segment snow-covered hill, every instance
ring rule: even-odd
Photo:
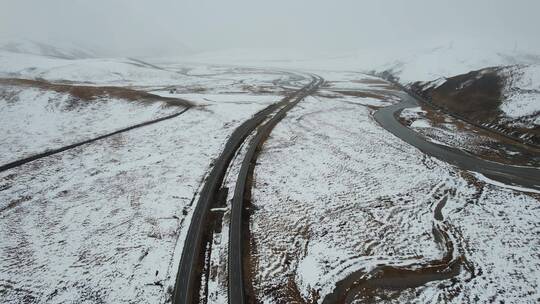
[[[540,64],[516,65],[488,68],[477,70],[447,78],[440,78],[432,81],[411,83],[410,88],[438,107],[443,108],[447,112],[473,123],[528,143],[538,145],[540,144]]]
[[[394,60],[389,60],[384,64],[372,67],[372,70],[379,71],[388,71],[398,78],[401,83],[405,84],[418,81],[431,81],[440,78],[446,78],[476,70],[489,67],[515,65],[540,64],[540,55],[532,54],[515,50],[497,50],[474,47],[446,45],[422,51],[410,52],[402,57],[398,57]]]
[[[540,52],[537,54],[511,48],[494,48],[478,45],[449,42],[448,43],[434,44],[428,46],[405,49],[399,46],[383,48],[374,48],[369,46],[365,48],[346,52],[326,51],[298,50],[279,48],[273,49],[233,49],[200,53],[184,57],[182,61],[258,66],[321,70],[341,70],[366,72],[371,71],[377,72],[388,71],[398,78],[403,84],[419,81],[430,81],[442,77],[449,77],[488,67],[540,63]]]
[[[509,119],[515,120],[515,124],[526,127],[540,127],[540,64],[527,66],[516,66],[505,69],[500,73],[505,76],[504,99],[500,107]]]
[[[165,85],[176,84],[186,80],[185,76],[173,71],[163,70],[140,62],[136,60],[125,58],[99,58],[77,59],[65,59],[29,54],[0,51],[0,77],[5,78],[42,79],[55,82],[62,81],[66,81],[78,83],[88,83],[114,85]]]
[[[5,39],[0,42],[0,50],[3,51],[21,54],[28,54],[67,59],[79,59],[96,57],[93,51],[88,50],[67,42],[48,42],[48,43],[39,41],[24,39],[11,39],[7,40]]]
[[[4,164],[52,149],[82,141],[146,121],[166,116],[184,109],[181,105],[177,106],[158,96],[146,95],[142,92],[119,89],[115,90],[96,87],[80,87],[53,85],[43,82],[17,81],[8,82],[0,80],[0,129],[4,130],[2,134],[2,144],[0,148],[0,163]],[[129,95],[134,96],[128,100]]]

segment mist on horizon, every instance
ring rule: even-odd
[[[535,53],[540,52],[540,40],[537,33],[540,23],[536,15],[540,8],[540,2],[533,0],[506,1],[502,0],[459,1],[361,1],[345,0],[332,2],[322,1],[252,1],[244,0],[224,1],[196,0],[178,1],[170,0],[154,1],[128,0],[106,1],[102,0],[86,1],[79,0],[46,2],[34,0],[8,1],[3,0],[0,12],[0,36],[45,41],[61,41],[96,50],[101,54],[113,56],[166,56],[191,52],[221,50],[234,48],[285,49],[299,49],[308,52],[335,51],[351,51],[363,49],[386,50],[401,50],[455,43],[468,44],[498,49],[515,49]]]

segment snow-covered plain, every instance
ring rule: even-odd
[[[234,128],[253,114],[309,80],[290,72],[289,68],[309,68],[326,79],[325,87],[293,108],[264,145],[255,167],[251,222],[256,296],[265,303],[319,303],[333,291],[335,283],[358,271],[368,272],[379,264],[405,266],[440,259],[445,252],[433,233],[434,226],[443,225],[456,249],[452,257],[465,259],[458,276],[449,280],[429,282],[419,287],[388,293],[387,302],[506,303],[536,303],[540,297],[538,194],[501,186],[473,173],[465,172],[425,155],[384,130],[370,116],[376,109],[399,101],[391,84],[356,71],[382,71],[391,69],[403,83],[462,73],[489,65],[535,62],[537,57],[525,55],[467,55],[452,45],[390,61],[381,54],[356,53],[342,56],[296,60],[294,55],[285,60],[263,59],[250,53],[168,58],[151,60],[152,64],[135,59],[69,59],[0,51],[0,76],[99,86],[120,86],[191,101],[195,106],[179,117],[118,135],[0,173],[0,303],[163,303],[169,299],[197,194],[207,172]],[[178,110],[158,102],[147,104],[103,98],[70,112],[59,111],[69,102],[69,96],[40,89],[5,87],[0,109],[7,119],[1,119],[3,161],[38,151]],[[213,211],[222,212],[224,229],[214,238],[208,296],[211,303],[226,303],[226,262],[229,207]],[[411,127],[424,131],[432,128],[419,109],[405,114],[419,122]],[[229,171],[224,184],[232,189],[244,146]],[[195,63],[202,61],[257,66],[253,69]],[[537,79],[520,80],[520,86],[537,86]],[[437,208],[444,198],[446,203],[437,215]],[[352,300],[362,303],[361,294]]]
[[[148,87],[154,94],[178,97],[187,94],[194,99],[195,106],[179,117],[117,135],[0,173],[0,254],[0,298],[2,303],[122,303],[158,303],[167,301],[174,284],[183,242],[193,207],[193,198],[214,158],[218,156],[227,138],[239,124],[264,107],[280,99],[286,90],[273,83],[302,81],[288,73],[204,67],[214,74],[203,77],[183,75],[181,69],[171,65],[170,72],[190,81],[172,82],[179,91],[169,92],[170,83]],[[105,131],[113,131],[119,126],[174,111],[175,107],[163,108],[160,103],[150,104],[104,98],[92,101],[70,113],[59,111],[68,104],[69,95],[29,88],[22,90],[7,87],[8,92],[15,90],[13,100],[2,100],[3,113],[10,122],[3,120],[2,137],[10,139],[5,160],[19,158],[12,151],[35,151]],[[91,77],[80,81],[96,81]],[[137,78],[139,85],[145,78]],[[202,90],[187,88],[191,85]],[[258,85],[266,89],[257,91]]]
[[[302,52],[284,49],[268,50],[251,50],[241,49],[211,52],[193,55],[183,60],[198,62],[229,62],[254,66],[308,69],[347,71],[359,71],[373,73],[388,72],[403,85],[408,85],[414,82],[429,82],[433,85],[441,85],[446,78],[490,67],[498,67],[509,66],[502,75],[508,80],[505,86],[503,103],[500,108],[507,116],[510,123],[531,128],[537,127],[540,122],[539,108],[540,58],[540,53],[532,53],[510,48],[492,48],[472,43],[447,42],[439,44],[434,47],[420,47],[409,49],[394,48],[381,50],[376,50],[368,48],[352,52],[339,53],[309,52]]]
[[[134,86],[167,85],[181,83],[186,83],[191,79],[177,72],[157,69],[153,67],[145,65],[133,59],[111,58],[67,59],[50,57],[46,57],[38,55],[0,51],[0,77],[9,78],[40,79],[56,82],[64,82],[87,83],[102,85],[106,84],[111,85],[129,85]]]
[[[409,48],[398,48],[374,49],[367,46],[363,49],[346,52],[314,52],[310,50],[270,49],[237,49],[200,53],[175,60],[194,62],[221,63],[226,62],[241,65],[306,69],[344,71],[381,72],[387,70],[400,79],[403,84],[418,81],[431,81],[443,77],[449,77],[492,66],[540,64],[540,53],[532,53],[512,48],[494,48],[480,44],[459,42],[434,42],[430,44]]]
[[[0,129],[2,129],[2,144],[0,148],[0,163],[6,163],[27,157],[51,149],[57,148],[112,132],[132,125],[168,115],[181,111],[185,107],[169,106],[162,101],[148,102],[142,102],[102,97],[96,100],[81,100],[69,94],[23,86],[8,86],[0,86]]]
[[[364,97],[357,97],[358,103],[344,102],[343,98],[315,96],[304,101],[278,125],[265,145],[256,167],[252,201],[254,211],[250,221],[255,247],[253,253],[256,258],[255,285],[257,296],[265,303],[287,303],[296,302],[319,303],[332,291],[336,282],[359,270],[366,272],[381,264],[400,266],[440,259],[444,252],[431,232],[436,223],[435,206],[444,197],[448,198],[442,214],[456,249],[454,256],[464,256],[468,267],[463,266],[459,275],[453,280],[430,282],[422,286],[396,293],[387,292],[390,302],[403,303],[407,302],[490,303],[500,300],[515,303],[532,303],[537,300],[540,271],[537,252],[540,246],[537,236],[538,196],[497,187],[474,179],[471,175],[431,158],[387,133],[369,116],[372,110],[363,104]],[[387,91],[388,98],[380,101],[394,102],[392,92]],[[355,298],[359,304],[368,299]]]

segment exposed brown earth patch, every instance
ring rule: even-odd
[[[411,85],[411,90],[436,106],[469,122],[492,129],[496,132],[519,141],[528,143],[536,146],[540,146],[540,127],[526,128],[505,122],[505,115],[499,108],[505,98],[503,90],[507,81],[503,73],[503,67],[497,67],[493,68],[488,68],[449,78],[440,86],[434,86],[430,83],[424,83],[418,82]]]
[[[477,121],[488,121],[498,117],[501,113],[499,107],[502,101],[502,89],[505,81],[497,73],[497,69],[493,68],[479,71],[474,71],[467,74],[455,76],[447,79],[445,83],[438,87],[433,89],[428,89],[425,93],[431,97],[432,102],[452,112]]]
[[[189,101],[177,98],[164,97],[145,92],[122,87],[104,86],[85,86],[65,84],[58,84],[40,80],[33,80],[8,78],[6,79],[0,79],[0,85],[6,85],[37,88],[44,90],[50,90],[55,92],[68,94],[81,101],[90,101],[106,97],[111,98],[115,98],[138,102],[164,102],[170,106],[179,106],[188,107],[193,106]]]
[[[324,298],[323,304],[346,303],[373,303],[383,300],[394,300],[405,290],[419,287],[434,281],[453,280],[460,272],[464,268],[472,273],[472,269],[459,248],[459,244],[455,244],[450,236],[451,228],[449,224],[445,222],[442,210],[446,204],[449,193],[453,195],[454,190],[450,189],[440,194],[434,194],[433,198],[438,200],[434,209],[434,219],[432,231],[434,240],[444,249],[444,254],[440,259],[403,266],[381,265],[368,272],[362,270],[356,271],[337,283],[333,292]],[[460,254],[455,257],[456,248]]]

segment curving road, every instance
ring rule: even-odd
[[[459,254],[455,255],[454,245],[452,239],[448,237],[449,230],[441,211],[445,206],[447,198],[446,196],[441,199],[434,209],[434,239],[439,241],[441,247],[445,248],[443,258],[425,263],[417,262],[405,266],[379,265],[367,274],[362,270],[356,271],[336,283],[333,291],[325,296],[322,303],[326,304],[335,303],[349,303],[355,294],[362,293],[366,294],[375,289],[379,288],[397,291],[409,288],[416,288],[432,281],[447,280],[459,274],[460,270],[466,263],[463,257]],[[524,167],[508,165],[485,160],[458,149],[430,142],[400,122],[398,118],[403,109],[419,106],[418,100],[402,89],[397,95],[401,98],[401,102],[378,110],[374,114],[375,120],[384,128],[392,134],[426,154],[463,169],[480,173],[491,179],[510,185],[522,186],[532,189],[540,190],[540,169],[532,167]]]
[[[241,185],[236,185],[235,194],[237,200],[233,205],[233,211],[231,223],[232,250],[242,250],[241,238],[241,202],[239,210],[238,193],[244,194],[247,176],[245,166],[249,166],[256,148],[262,141],[262,133],[269,132],[288,110],[319,87],[323,82],[321,77],[312,77],[312,81],[294,94],[262,110],[243,123],[232,133],[219,157],[217,158],[211,171],[206,179],[193,214],[189,229],[185,240],[173,295],[173,303],[180,304],[194,303],[198,300],[201,276],[203,265],[204,245],[208,239],[209,216],[210,208],[216,201],[228,168],[237,151],[249,135],[268,118],[272,117],[255,137],[259,142],[251,141],[249,149],[252,153],[248,160],[244,160],[239,178]],[[244,303],[244,291],[241,254],[239,260],[229,252],[229,259],[232,266],[229,274],[230,298],[230,303]]]
[[[229,234],[229,248],[228,253],[229,269],[229,303],[242,304],[246,302],[246,297],[243,267],[244,257],[243,238],[244,232],[242,232],[244,203],[250,195],[251,186],[248,182],[252,177],[255,163],[258,151],[272,130],[285,116],[288,111],[303,99],[318,89],[324,81],[320,76],[312,75],[313,81],[306,87],[297,93],[293,100],[279,111],[267,122],[259,128],[255,137],[250,141],[248,149],[241,166],[238,176],[232,201],[231,220]]]
[[[404,92],[400,92],[400,96],[402,100],[400,103],[380,109],[374,115],[375,120],[385,129],[409,144],[413,145],[424,153],[456,166],[462,169],[480,173],[493,180],[512,185],[521,186],[533,189],[540,190],[540,170],[533,167],[525,167],[508,165],[485,160],[472,155],[458,149],[430,142],[425,139],[409,128],[400,123],[397,117],[403,109],[418,106],[416,99]]]

